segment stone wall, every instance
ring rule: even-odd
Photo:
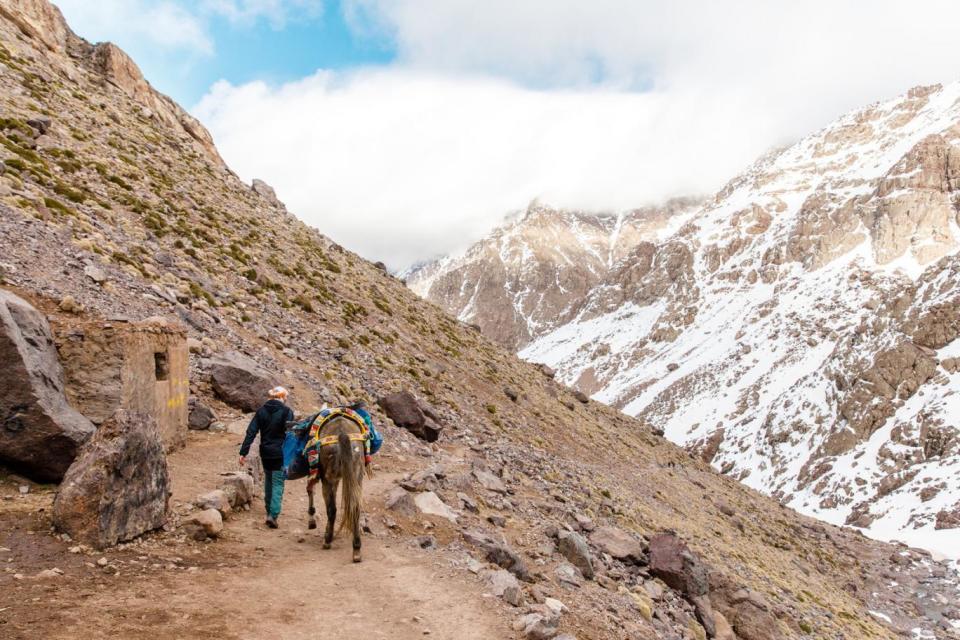
[[[180,446],[186,441],[189,386],[188,353],[185,330],[181,327],[158,320],[142,322],[76,322],[56,324],[57,345],[66,380],[66,393],[70,403],[97,425],[107,420],[120,408],[153,416],[156,420],[165,447],[169,450]]]

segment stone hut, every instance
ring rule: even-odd
[[[139,322],[130,322],[121,320],[76,322],[54,326],[60,360],[64,370],[66,395],[71,405],[98,426],[111,417],[118,408],[148,414],[155,417],[165,448],[169,451],[185,444],[187,430],[189,383],[189,364],[186,330],[180,325],[158,318]]]

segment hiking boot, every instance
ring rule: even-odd
[[[270,517],[268,516],[265,521],[265,523],[269,528],[273,529],[277,529],[279,526],[276,518]]]

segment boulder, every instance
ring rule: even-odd
[[[706,594],[709,588],[707,569],[695,554],[674,534],[669,532],[656,535],[651,540],[649,546],[649,570],[652,575],[659,578],[669,586],[683,593],[690,599]]]
[[[225,520],[232,511],[230,497],[223,489],[218,489],[198,496],[194,502],[197,507],[203,510],[210,509],[214,509],[218,511]]]
[[[732,628],[736,638],[743,640],[778,640],[785,636],[783,627],[777,618],[773,614],[769,605],[760,594],[751,590],[742,588],[731,591],[729,585],[715,594],[720,600],[716,608],[723,608],[723,614],[716,619],[723,617],[725,622]],[[717,636],[725,625],[721,623],[717,625]]]
[[[604,526],[597,529],[590,534],[590,542],[603,552],[618,560],[628,563],[637,564],[642,564],[644,560],[644,554],[642,544],[627,532],[612,526]]]
[[[438,440],[442,429],[434,419],[429,418],[414,396],[408,392],[402,391],[379,398],[377,402],[386,414],[397,426],[408,430],[415,436],[428,442],[433,442]]]
[[[101,284],[106,281],[107,277],[104,271],[100,268],[91,264],[84,267],[84,274],[96,284]]]
[[[583,583],[583,577],[580,571],[573,564],[564,563],[557,566],[555,570],[555,574],[560,583],[570,586],[580,588]]]
[[[385,499],[385,508],[409,517],[416,515],[417,511],[417,507],[413,499],[413,494],[403,488],[398,486],[390,490]]]
[[[154,417],[145,414],[119,410],[100,427],[84,447],[65,475],[53,504],[53,521],[55,526],[76,540],[98,548],[107,547],[161,527],[166,523],[170,488],[164,447]]]
[[[244,436],[251,421],[255,414],[253,413],[249,413],[239,418],[232,421],[225,425],[224,430],[228,433],[235,435]]]
[[[255,494],[254,478],[249,474],[244,472],[229,472],[222,475],[222,479],[220,484],[220,488],[226,495],[232,508],[235,509],[250,504]]]
[[[213,389],[218,397],[230,406],[246,412],[256,411],[268,398],[268,391],[276,385],[276,380],[271,374],[263,369],[253,360],[237,352],[229,352],[203,361],[203,366],[209,373]]]
[[[530,573],[523,559],[503,541],[479,529],[472,529],[461,532],[465,541],[478,547],[484,551],[486,560],[495,564],[509,571],[518,578],[525,581],[531,581]]]
[[[258,179],[253,179],[251,185],[252,190],[273,205],[279,207],[283,206],[281,202],[277,197],[274,188],[262,180]]]
[[[458,514],[447,505],[432,491],[425,491],[427,492],[416,493],[413,499],[413,501],[419,511],[426,515],[432,515],[444,518],[453,522],[457,522]]]
[[[463,508],[470,512],[475,513],[479,513],[479,508],[476,502],[473,498],[466,494],[462,492],[458,492],[457,496]]]
[[[507,494],[507,488],[501,479],[489,472],[479,469],[473,469],[472,474],[479,484],[485,489],[494,493]]]
[[[37,116],[26,121],[27,124],[34,129],[41,135],[46,134],[50,129],[52,122],[51,118],[44,116]]]
[[[199,527],[207,537],[217,537],[223,531],[223,520],[219,511],[211,508],[200,511],[193,515],[190,519],[189,524]]]
[[[590,579],[594,578],[594,571],[592,559],[586,540],[577,533],[568,531],[560,531],[558,538],[558,550],[569,562],[578,568],[585,578]]]
[[[714,612],[715,622],[715,640],[737,640],[736,636],[730,624],[724,616],[718,612]]]
[[[210,407],[196,399],[195,397],[190,397],[189,402],[188,428],[192,430],[204,430],[209,428],[210,424],[217,420],[217,416]]]
[[[63,297],[58,305],[58,308],[65,313],[78,314],[82,313],[84,310],[84,306],[80,303],[71,295],[67,295]]]
[[[694,607],[699,620],[709,637],[716,636],[716,618],[708,595],[709,585],[708,571],[697,555],[690,550],[672,531],[653,536],[649,545],[649,572],[672,588],[681,592]]]
[[[95,425],[68,405],[64,392],[64,374],[58,358],[52,334],[46,318],[26,301],[6,291],[0,290],[0,425],[0,462],[38,482],[59,482],[83,445],[95,431]]]
[[[519,631],[523,634],[523,637],[533,640],[550,640],[558,634],[559,616],[552,615],[535,612],[526,615],[518,619],[514,624],[514,630]]]
[[[522,598],[522,593],[520,584],[516,577],[508,571],[500,568],[499,570],[490,572],[487,576],[487,580],[490,586],[490,590],[493,595],[500,597],[513,606],[520,606]]]

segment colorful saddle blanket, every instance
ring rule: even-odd
[[[360,429],[360,433],[350,435],[350,440],[363,442],[365,455],[370,456],[371,430],[368,426],[367,422],[358,412],[346,407],[327,409],[317,414],[308,430],[306,443],[303,451],[309,470],[309,475],[313,478],[319,474],[320,468],[320,452],[323,447],[338,443],[338,435],[321,436],[322,430],[326,423],[336,417],[343,417],[357,424]]]

